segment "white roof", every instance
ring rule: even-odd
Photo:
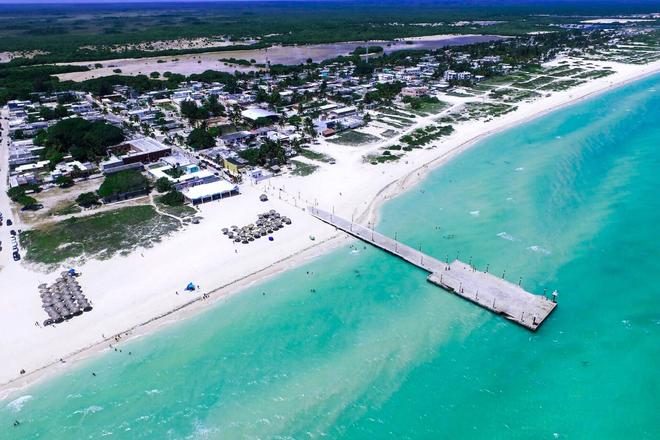
[[[227,193],[231,191],[238,190],[238,186],[229,182],[224,180],[214,182],[190,187],[183,190],[183,193],[185,197],[191,200],[196,200],[220,194]]]
[[[157,140],[152,138],[144,137],[145,138],[133,139],[126,142],[131,145],[136,149],[142,152],[156,152],[165,150],[170,148]]]
[[[252,120],[256,120],[260,118],[278,116],[278,114],[269,110],[258,108],[249,108],[242,111],[241,114],[244,118]]]

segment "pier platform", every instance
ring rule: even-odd
[[[557,304],[542,295],[531,294],[521,287],[489,273],[479,271],[466,263],[456,260],[450,263],[444,262],[371,229],[337,216],[332,213],[313,207],[308,207],[308,212],[315,217],[351,235],[388,252],[430,273],[427,280],[432,283],[471,302],[502,316],[532,331],[536,331],[555,308]]]

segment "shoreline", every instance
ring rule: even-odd
[[[114,343],[114,335],[125,335],[127,340],[146,335],[164,326],[178,322],[207,309],[255,284],[323,255],[345,243],[353,239],[341,233],[327,231],[326,236],[321,240],[278,259],[267,266],[239,277],[206,292],[211,297],[205,301],[200,295],[157,314],[148,319],[129,326],[124,330],[60,357],[66,360],[66,364],[54,361],[42,365],[21,376],[11,378],[0,385],[0,400],[4,400],[11,395],[44,379],[50,378],[82,360],[90,358],[106,350],[108,343]],[[368,202],[366,207],[352,206],[358,212],[357,221],[377,223],[382,205],[392,198],[409,190],[426,178],[430,171],[437,168],[477,143],[490,136],[601,94],[640,80],[660,72],[660,61],[644,66],[640,66],[640,71],[627,75],[611,84],[606,77],[597,88],[579,93],[575,90],[567,91],[579,95],[551,105],[543,105],[543,97],[537,104],[538,110],[527,114],[521,113],[510,121],[499,119],[497,124],[473,135],[453,146],[441,151],[430,149],[429,158],[403,174],[385,183]]]

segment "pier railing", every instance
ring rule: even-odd
[[[556,307],[556,303],[541,295],[537,295],[526,291],[520,286],[486,272],[481,272],[469,264],[457,260],[444,262],[391,238],[369,228],[337,216],[332,213],[313,207],[308,207],[308,212],[315,217],[351,235],[388,252],[430,273],[428,281],[467,300],[504,317],[534,332]]]

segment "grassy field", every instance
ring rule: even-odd
[[[448,104],[442,101],[436,102],[432,102],[424,101],[420,103],[420,107],[416,109],[410,109],[410,111],[419,115],[426,115],[435,114],[440,112],[448,106]]]
[[[26,260],[46,264],[57,264],[71,258],[90,258],[107,259],[118,253],[127,253],[138,246],[149,247],[166,235],[178,229],[179,222],[169,217],[158,214],[152,206],[137,206],[117,209],[82,218],[72,218],[54,224],[23,232],[20,237],[23,248],[27,250]]]
[[[319,168],[318,166],[298,161],[292,160],[291,163],[295,165],[295,169],[290,173],[297,176],[306,176],[311,174],[315,172]]]
[[[69,215],[81,212],[83,210],[74,202],[66,202],[55,207],[48,212],[48,215],[53,216],[58,216]]]
[[[311,149],[302,148],[299,153],[302,156],[309,159],[327,163],[333,160],[333,158],[325,154],[311,150]]]
[[[336,144],[352,146],[358,146],[363,145],[374,142],[380,139],[372,135],[363,133],[353,130],[347,130],[336,135],[329,139],[328,141]]]
[[[189,205],[174,206],[170,206],[159,202],[159,197],[155,198],[159,210],[166,213],[182,219],[190,218],[197,214],[198,211],[193,207]]]

